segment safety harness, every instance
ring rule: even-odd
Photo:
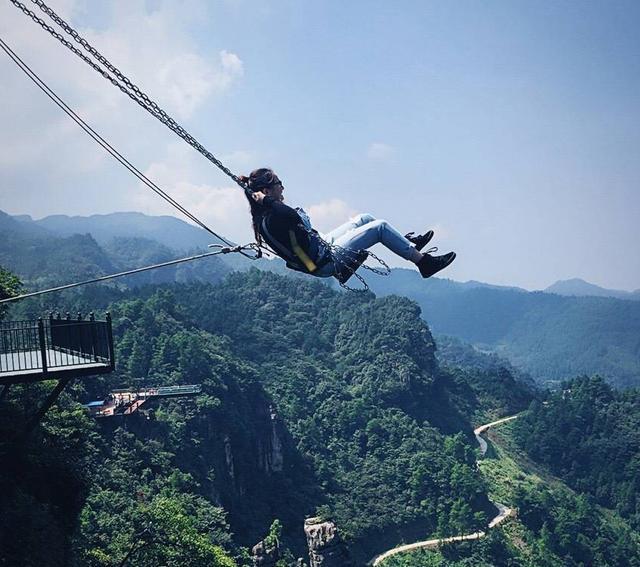
[[[315,276],[318,269],[333,261],[333,257],[329,248],[318,244],[315,240],[310,238],[310,242],[316,245],[308,252],[304,250],[298,241],[294,228],[288,230],[289,242],[289,246],[287,246],[273,236],[268,227],[268,215],[265,215],[260,224],[260,232],[266,242],[278,255],[284,259],[288,268],[310,274]],[[307,230],[301,222],[296,228]],[[316,257],[315,262],[310,256]]]

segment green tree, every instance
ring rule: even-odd
[[[22,289],[22,284],[19,278],[9,271],[0,266],[0,300],[5,299],[19,295]],[[8,308],[8,304],[0,304],[0,320],[2,320]]]

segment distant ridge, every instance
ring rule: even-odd
[[[543,290],[546,293],[552,293],[557,295],[582,297],[586,296],[605,297],[611,297],[619,299],[640,300],[640,289],[632,292],[621,290],[615,290],[604,288],[588,282],[579,278],[571,278],[573,279],[560,280]]]
[[[151,216],[136,212],[119,212],[107,214],[100,214],[85,216],[52,215],[35,221],[27,215],[23,215],[12,217],[17,221],[32,224],[50,231],[59,236],[70,236],[74,234],[90,234],[101,245],[105,245],[116,237],[135,238],[144,238],[154,240],[174,250],[191,250],[195,248],[205,248],[211,243],[215,243],[216,239],[203,230],[186,222],[171,216]]]

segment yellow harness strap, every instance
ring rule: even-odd
[[[294,253],[297,257],[305,266],[310,273],[314,272],[317,268],[316,264],[309,257],[299,244],[293,230],[289,230],[289,235],[290,239],[291,247]]]

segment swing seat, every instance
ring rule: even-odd
[[[334,275],[341,285],[345,284],[353,275],[358,268],[365,262],[369,254],[366,250],[357,250],[359,251],[349,254],[341,254],[334,259],[335,271]]]

